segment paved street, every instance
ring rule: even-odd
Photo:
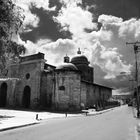
[[[123,106],[110,111],[96,116],[90,116],[63,118],[45,121],[40,124],[35,125],[27,127],[15,129],[3,132],[0,132],[0,139],[3,140],[138,140],[137,132],[135,127],[138,123],[140,120],[138,120],[132,115],[134,115],[131,107]]]

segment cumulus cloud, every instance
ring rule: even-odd
[[[117,75],[120,74],[121,71],[125,71],[129,72],[131,67],[131,66],[129,63],[128,65],[124,64],[124,63],[121,59],[122,56],[117,52],[117,48],[106,48],[102,45],[99,43],[98,42],[96,49],[94,50],[93,59],[95,64],[100,66],[103,71],[107,74],[104,78],[107,79],[116,78]]]
[[[139,39],[140,35],[140,19],[132,18],[128,20],[123,21],[123,19],[121,18],[116,17],[109,15],[100,15],[98,19],[98,23],[99,21],[102,25],[102,28],[105,30],[114,30],[115,33],[115,30],[113,29],[116,29],[118,34],[117,33],[118,37],[122,38],[123,36],[123,39],[128,39],[126,40],[131,39],[132,41],[132,39],[134,40]]]
[[[50,10],[55,10],[55,7],[49,8],[49,0],[21,0],[23,1],[19,0],[14,0],[15,4],[20,7],[24,10],[25,19],[23,23],[24,27],[24,31],[29,32],[27,31],[31,31],[30,25],[32,27],[37,27],[40,19],[39,18],[39,17],[31,12],[32,5],[33,6],[34,6],[38,8],[43,8],[44,10],[48,10],[52,11]]]
[[[109,15],[101,15],[98,20],[102,25],[99,31],[93,31],[88,39],[91,44],[92,44],[92,48],[94,48],[92,52],[93,52],[91,62],[100,66],[103,71],[107,73],[104,77],[105,78],[115,78],[121,71],[125,71],[127,72],[131,71],[132,66],[134,63],[134,59],[135,61],[133,50],[133,46],[128,47],[128,45],[126,48],[126,42],[129,41],[133,42],[137,40],[140,37],[139,32],[140,32],[139,29],[140,20],[134,19],[132,19],[124,21],[122,20],[124,19],[116,17]]]
[[[66,5],[77,4],[82,4],[82,0],[60,0],[60,2]]]
[[[119,35],[120,37],[124,37],[125,39],[129,36],[127,35],[132,36],[130,37],[135,39],[135,40],[139,39],[140,35],[140,19],[138,20],[134,18],[131,19],[127,21],[124,21],[121,25],[119,31]]]
[[[55,19],[60,23],[64,30],[68,30],[73,34],[73,38],[79,38],[83,37],[83,34],[84,36],[86,32],[83,30],[88,29],[97,29],[97,23],[93,23],[92,20],[92,14],[89,12],[85,10],[83,10],[79,5],[78,7],[76,3],[70,3],[65,6],[67,7],[63,7],[59,13],[59,14]]]
[[[107,30],[103,28],[105,27],[100,27],[102,28],[98,31],[95,31],[91,32],[90,37],[89,37],[91,42],[98,41],[96,40],[101,41],[110,41],[113,35],[113,32],[111,30]]]
[[[104,15],[100,15],[98,19],[98,22],[102,23],[103,25],[110,24],[117,24],[122,22],[123,20],[124,19],[120,18],[110,15],[106,15],[102,14]]]

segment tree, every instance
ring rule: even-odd
[[[9,59],[9,57],[13,59],[16,57],[20,57],[18,56],[22,53],[25,53],[25,47],[22,45],[17,44],[17,43],[12,41],[11,39],[13,34],[17,34],[19,30],[22,25],[24,19],[24,15],[22,13],[22,9],[18,7],[14,4],[12,0],[0,0],[0,68],[1,70],[5,69],[6,65],[7,59]]]

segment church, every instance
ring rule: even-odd
[[[80,49],[79,49],[76,56],[71,59],[66,55],[62,64],[57,67],[46,63],[46,61],[44,58],[44,54],[42,53],[21,57],[20,57],[18,62],[10,64],[7,68],[4,73],[0,78],[0,107],[18,108],[33,109],[39,109],[60,110],[64,111],[65,110],[69,110],[74,111],[83,109],[87,107],[92,107],[96,105],[98,107],[104,107],[104,102],[108,100],[112,95],[112,88],[101,85],[94,83],[94,68],[89,65],[90,64],[86,56],[82,55]]]

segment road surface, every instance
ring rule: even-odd
[[[134,118],[132,108],[127,106],[123,106],[119,108],[115,108],[114,110],[98,115],[94,116],[70,117],[58,119],[54,119],[43,122],[40,124],[35,125],[27,127],[10,130],[2,132],[0,132],[0,140],[138,140],[138,138],[135,127],[136,125],[139,121],[138,119]]]

